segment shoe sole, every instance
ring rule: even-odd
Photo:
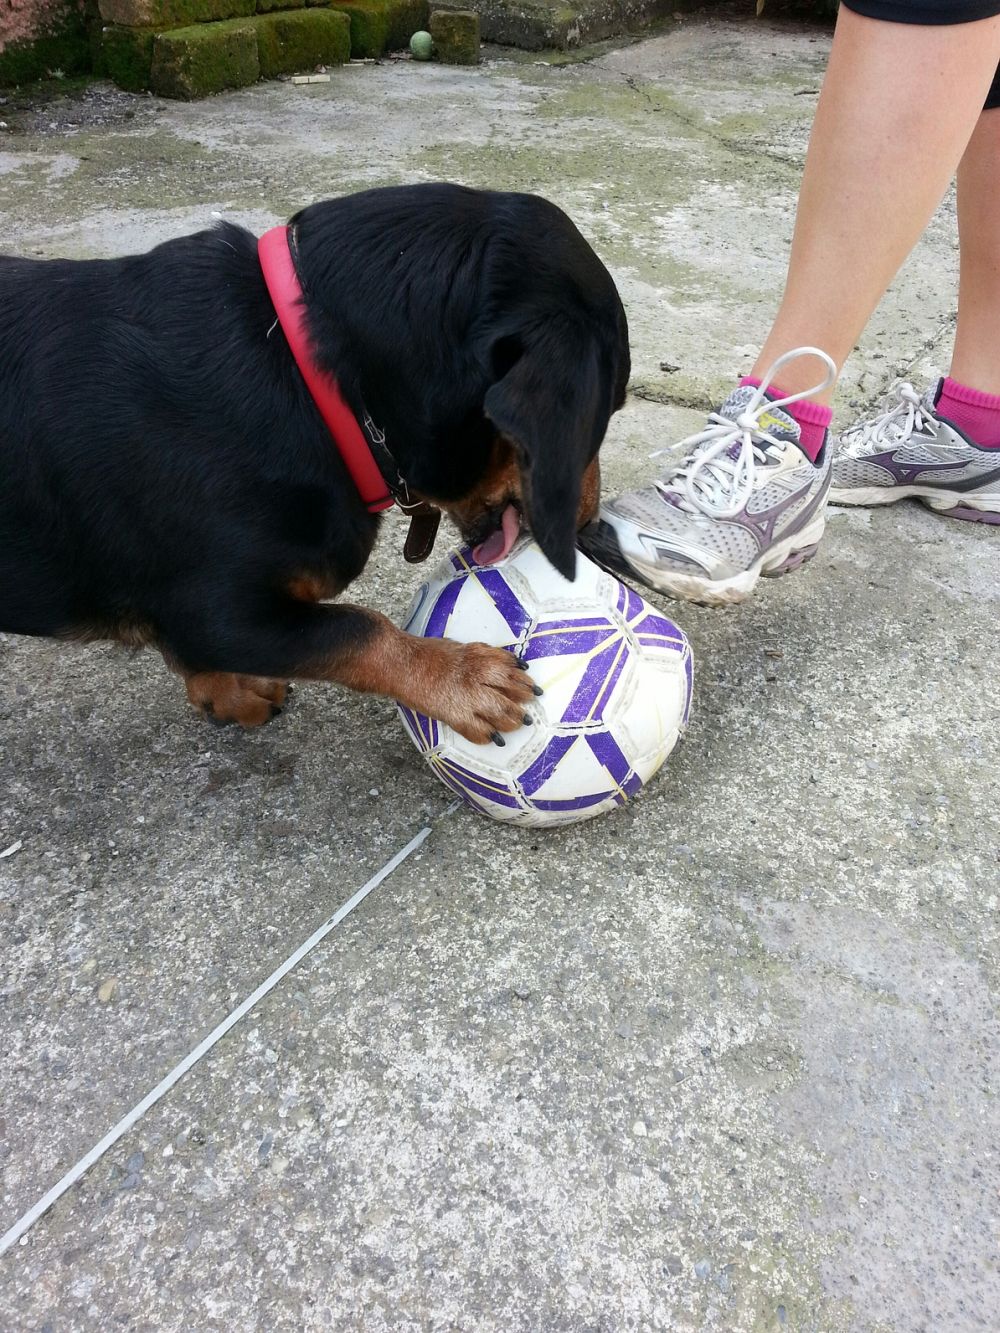
[[[992,525],[1000,525],[1000,493],[975,494],[946,491],[917,486],[901,486],[840,489],[830,488],[829,503],[843,506],[869,507],[884,506],[908,498],[916,499],[937,513],[963,521],[981,522]]]
[[[741,603],[751,596],[760,577],[771,578],[792,572],[807,563],[816,553],[825,528],[825,516],[821,514],[802,530],[768,548],[750,568],[723,580],[713,580],[666,570],[623,552],[616,529],[603,518],[585,531],[584,550],[592,559],[617,577],[631,578],[662,594],[709,607],[722,607]]]

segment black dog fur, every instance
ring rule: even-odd
[[[0,630],[29,635],[119,639],[155,645],[181,674],[240,673],[268,679],[311,676],[393,693],[398,665],[366,660],[384,625],[362,608],[322,606],[294,591],[305,580],[326,598],[358,576],[372,549],[379,520],[366,511],[292,360],[262,278],[253,235],[226,223],[129,258],[87,261],[0,259]],[[423,185],[370,191],[307,207],[293,219],[309,326],[320,363],[333,372],[359,421],[365,408],[382,430],[411,490],[442,506],[465,505],[486,486],[499,439],[512,443],[522,484],[518,499],[548,559],[571,576],[582,480],[604,436],[611,413],[622,404],[630,366],[625,315],[610,275],[567,217],[540,197]]]

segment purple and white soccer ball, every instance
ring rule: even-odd
[[[487,566],[475,565],[468,550],[453,551],[416,596],[404,627],[413,634],[489,644],[510,650],[525,659],[543,694],[526,707],[534,722],[505,735],[505,747],[471,743],[443,723],[398,706],[405,728],[437,777],[470,806],[499,820],[526,826],[560,825],[588,819],[623,804],[657,773],[687,725],[692,693],[693,669],[691,648],[682,630],[638,595],[579,553],[575,581],[564,580],[529,537],[522,537],[503,561]]]

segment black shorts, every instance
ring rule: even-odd
[[[1000,3],[991,0],[923,0],[842,0],[846,7],[863,16],[885,21],[923,25],[946,25],[976,21],[1000,14]],[[1000,108],[1000,65],[997,70],[983,109]]]

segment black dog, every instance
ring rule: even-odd
[[[372,549],[379,520],[365,506],[294,361],[262,276],[255,237],[226,224],[121,260],[76,262],[0,258],[0,631],[154,645],[186,680],[190,701],[219,719],[256,725],[277,711],[290,678],[324,679],[392,696],[479,741],[519,725],[532,686],[511,655],[492,648],[412,638],[377,613],[351,605],[324,606],[360,573]],[[424,185],[371,191],[305,208],[289,225],[315,362],[335,377],[354,416],[397,469],[404,493],[449,512],[467,539],[495,558],[510,546],[522,514],[553,565],[572,577],[576,529],[597,509],[597,451],[611,415],[622,403],[630,366],[625,315],[610,274],[562,211],[539,197]]]

